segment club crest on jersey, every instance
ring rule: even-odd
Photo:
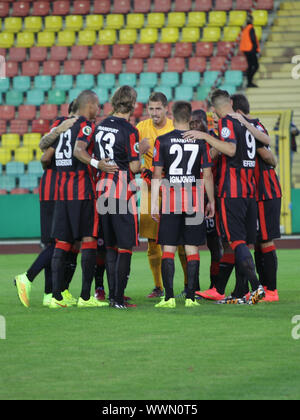
[[[85,126],[82,130],[82,131],[85,136],[89,136],[92,132],[92,128],[88,126]]]
[[[139,143],[135,143],[134,148],[134,150],[138,155],[139,151]]]
[[[262,132],[264,132],[264,129],[259,125],[257,125],[256,128],[257,129]]]
[[[226,139],[230,137],[231,136],[231,132],[229,128],[225,127],[224,126],[221,132],[221,136]]]

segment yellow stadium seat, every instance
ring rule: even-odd
[[[162,28],[165,24],[165,15],[162,13],[149,13],[147,16],[147,23],[146,27],[151,28]]]
[[[127,15],[126,28],[131,29],[140,29],[144,27],[145,22],[145,18],[143,14],[139,13],[133,13]]]
[[[163,43],[175,43],[178,41],[179,37],[179,30],[178,28],[174,28],[164,27],[166,28],[162,28],[161,34],[161,38],[160,42]]]
[[[14,44],[14,42],[15,38],[14,33],[13,33],[4,32],[0,33],[0,48],[6,48],[4,49],[11,48]]]
[[[188,15],[187,26],[192,27],[201,27],[205,26],[206,22],[206,13],[204,12],[189,12]]]
[[[5,32],[9,32],[16,33],[21,31],[22,29],[22,18],[20,17],[6,17],[4,21],[4,30]]]
[[[21,147],[15,150],[15,161],[22,162],[23,162],[26,164],[28,164],[32,159],[33,161],[33,149],[25,147]]]
[[[39,161],[40,161],[41,157],[42,157],[43,153],[38,147],[35,152],[35,159]]]
[[[203,29],[203,33],[201,41],[204,42],[217,42],[220,40],[221,36],[221,29],[218,27],[206,27]]]
[[[100,31],[99,32],[99,40],[98,44],[103,45],[112,45],[116,43],[117,36],[116,31],[117,30],[111,29],[104,29]]]
[[[140,40],[139,42],[143,44],[155,44],[158,40],[158,29],[156,28],[143,28],[140,32]]]
[[[237,39],[241,31],[241,28],[237,26],[228,26],[224,28],[223,33],[223,38],[222,40],[226,42],[235,42]]]
[[[254,10],[252,13],[253,19],[254,17],[253,24],[256,26],[267,26],[268,24],[268,11],[266,10]]]
[[[61,46],[72,46],[75,44],[76,40],[75,32],[66,30],[58,32],[56,45]]]
[[[87,29],[80,31],[78,34],[78,45],[87,46],[91,46],[95,44],[96,40],[96,31],[92,30],[85,30]]]
[[[41,134],[37,133],[25,133],[23,136],[23,145],[30,149],[37,149],[39,145],[41,137]]]
[[[262,27],[260,26],[254,26],[255,32],[257,37],[260,42],[262,38]]]
[[[44,30],[49,32],[53,31],[54,32],[58,32],[62,29],[63,21],[62,16],[46,16],[45,19],[45,25]]]
[[[65,30],[76,31],[80,31],[83,25],[83,16],[79,15],[67,15],[65,19]]]
[[[209,12],[208,20],[208,24],[209,26],[218,27],[224,27],[226,23],[227,19],[227,17],[226,12],[222,11],[213,11]]]
[[[0,149],[0,164],[5,165],[11,160],[11,154],[10,150],[7,149],[2,147]]]
[[[196,28],[184,27],[182,30],[182,37],[181,42],[190,42],[195,43],[199,41],[200,37],[200,28]]]
[[[14,150],[19,147],[20,143],[20,137],[18,134],[14,134],[8,133],[10,134],[3,134],[1,138],[1,146],[6,149],[10,151]]]
[[[180,28],[184,26],[186,22],[186,16],[184,12],[171,12],[169,13],[168,14],[168,21],[167,26],[170,27],[176,27]]]
[[[130,44],[130,45],[135,43],[137,39],[137,33],[136,29],[121,29],[119,32],[119,44]]]
[[[36,45],[40,47],[52,47],[55,43],[55,33],[53,32],[49,32],[45,31],[47,32],[39,32],[37,35],[37,43]]]
[[[106,16],[106,28],[111,29],[117,29],[117,30],[121,29],[124,25],[125,21],[124,20],[124,15],[120,14],[111,14]]]
[[[24,31],[29,32],[37,32],[41,31],[43,23],[42,20],[43,19],[39,16],[26,16],[24,20]]]
[[[16,47],[31,48],[35,43],[35,37],[33,32],[20,32],[17,34],[17,38]]]
[[[239,26],[241,27],[245,25],[247,17],[247,13],[246,11],[238,10],[233,10],[229,12],[229,19],[228,26]]]
[[[88,15],[87,14],[85,23],[86,25],[86,29],[99,31],[102,27],[103,29],[104,19],[103,15]]]

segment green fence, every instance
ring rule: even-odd
[[[292,225],[293,233],[300,233],[300,189],[293,189],[292,192]]]

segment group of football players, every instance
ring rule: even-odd
[[[280,236],[281,187],[275,171],[276,159],[269,147],[271,138],[260,121],[251,115],[247,97],[238,94],[231,97],[226,91],[216,90],[211,97],[211,115],[202,110],[193,111],[190,103],[183,101],[175,102],[172,107],[172,119],[168,117],[168,102],[164,94],[157,92],[151,94],[148,104],[149,118],[139,123],[136,128],[129,122],[134,111],[137,99],[136,91],[128,86],[121,86],[111,98],[112,114],[95,124],[99,110],[99,99],[93,91],[85,90],[70,104],[68,117],[57,118],[52,124],[51,131],[42,138],[40,146],[43,151],[42,161],[44,172],[40,185],[41,227],[43,250],[28,270],[14,278],[19,298],[24,306],[29,307],[32,283],[41,270],[45,271],[45,289],[43,305],[53,309],[75,306],[80,308],[109,306],[120,310],[135,306],[125,294],[131,267],[132,251],[139,244],[138,237],[147,238],[149,263],[155,286],[148,298],[160,298],[155,307],[172,309],[176,307],[173,284],[175,272],[174,258],[177,248],[183,270],[185,307],[198,307],[200,299],[209,299],[221,304],[255,304],[261,301],[278,301],[277,282],[277,258],[274,240]],[[200,264],[199,247],[206,243],[211,253],[210,288],[200,292],[199,272]],[[78,253],[81,252],[82,287],[80,297],[76,300],[68,290],[76,269]],[[225,290],[234,267],[236,276],[235,290],[226,298]],[[136,174],[141,174],[140,226],[138,218]],[[106,270],[109,294],[106,300],[103,278]],[[249,245],[255,245],[254,262]],[[95,278],[95,294],[90,290]]]

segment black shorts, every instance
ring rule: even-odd
[[[222,231],[224,231],[227,241],[235,246],[239,243],[254,244],[256,243],[257,229],[257,206],[255,198],[220,198],[220,222]]]
[[[52,201],[40,201],[40,216],[41,238],[41,242],[46,245],[50,243],[54,242],[54,238],[51,237],[52,228],[54,213],[55,205],[55,201],[51,200]]]
[[[125,214],[118,214],[119,205],[122,209],[122,206],[117,199],[116,210],[116,214],[111,214],[107,213],[103,215],[99,215],[100,225],[100,229],[99,234],[104,240],[106,247],[123,249],[127,250],[131,250],[133,247],[138,246],[138,214],[133,214],[129,212]]]
[[[281,198],[269,200],[261,201],[257,202],[258,212],[258,236],[257,240],[260,242],[267,242],[281,237],[280,228],[281,202]]]
[[[195,217],[184,214],[162,214],[160,218],[158,233],[157,243],[161,245],[167,245],[171,246],[186,245],[198,246],[205,245],[206,241],[206,224],[204,220],[201,224],[186,224],[187,219],[192,219]]]
[[[205,218],[206,228],[206,232],[207,236],[214,237],[219,236],[218,234],[216,222],[216,217],[212,217],[214,218],[206,219]]]
[[[64,242],[72,243],[77,240],[80,240],[84,237],[92,237],[97,238],[98,232],[98,215],[96,209],[96,204],[95,200],[73,200],[67,201],[56,201],[54,216],[52,235],[54,238]]]

